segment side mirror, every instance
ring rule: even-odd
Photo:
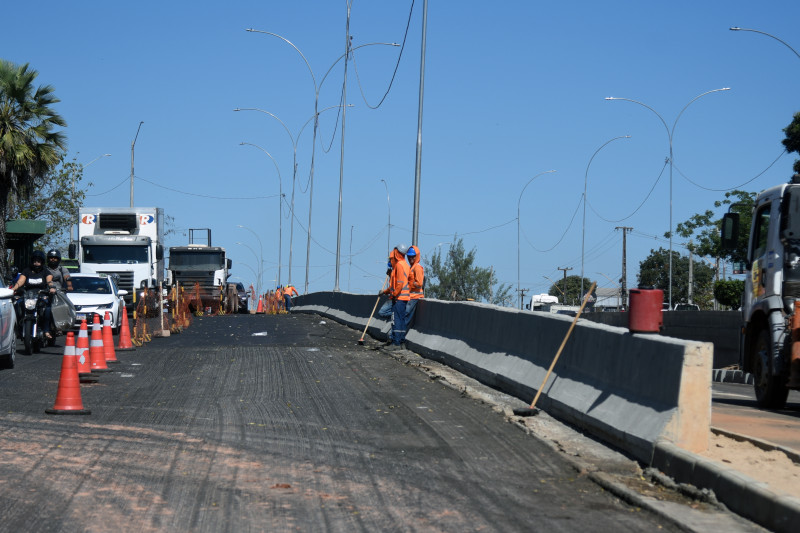
[[[76,259],[77,247],[75,242],[69,244],[68,251],[68,257],[71,259]]]
[[[739,234],[739,214],[737,213],[729,212],[724,214],[722,221],[720,238],[722,248],[727,251],[734,250],[738,244]]]
[[[226,267],[227,269],[231,269],[232,267],[232,259],[226,259]]]
[[[158,260],[162,260],[164,256],[164,252],[163,245],[161,244],[157,244],[156,249],[156,259]]]

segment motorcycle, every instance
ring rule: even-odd
[[[42,325],[46,319],[46,311],[49,301],[49,292],[36,289],[26,289],[23,295],[17,305],[19,310],[17,325],[18,329],[17,333],[19,337],[23,339],[26,354],[31,355],[35,352],[39,352],[44,345],[52,346],[56,340],[52,336],[49,340],[42,331]]]

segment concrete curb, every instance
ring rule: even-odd
[[[658,442],[653,457],[652,465],[677,481],[713,491],[718,500],[732,511],[761,525],[779,533],[797,532],[797,524],[800,524],[800,499],[770,490],[766,484],[755,480],[741,473],[698,455],[686,451],[668,442]]]

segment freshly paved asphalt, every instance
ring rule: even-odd
[[[360,333],[312,315],[198,317],[184,333],[154,340],[133,352],[117,352],[120,363],[93,384],[80,385],[82,400],[90,415],[46,415],[58,388],[64,342],[31,357],[19,355],[15,369],[0,371],[0,531],[423,531],[665,531],[696,530],[757,531],[756,527],[715,507],[692,501],[643,481],[631,461],[610,458],[575,435],[555,445],[524,430],[498,410],[385,351],[355,345]],[[662,514],[651,512],[638,503],[637,490],[662,504]],[[626,496],[611,485],[635,487]],[[544,414],[529,423],[545,424]]]

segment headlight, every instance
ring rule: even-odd
[[[25,302],[25,308],[28,310],[34,310],[36,306],[37,299],[26,299]]]
[[[113,306],[113,302],[109,303],[100,305],[97,306],[97,309],[111,309]]]

